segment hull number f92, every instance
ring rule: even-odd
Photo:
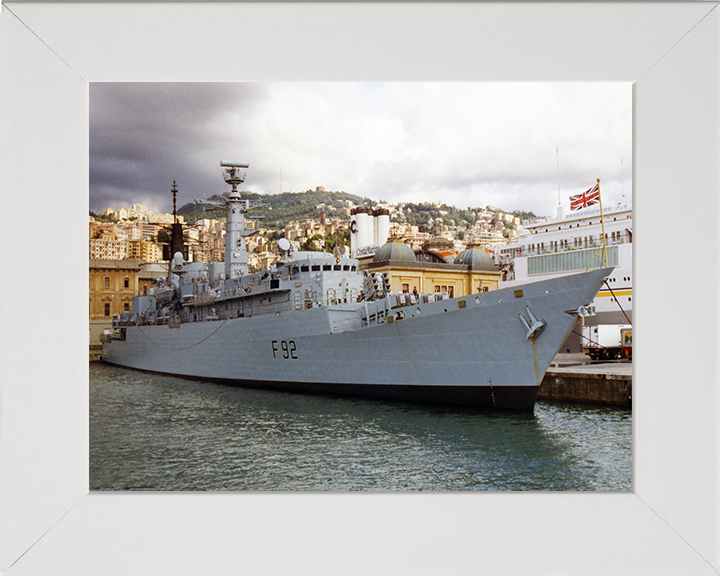
[[[298,359],[298,356],[296,354],[296,345],[293,339],[288,341],[283,340],[279,341],[274,340],[271,342],[273,354],[273,358],[277,358],[279,353],[283,359]]]

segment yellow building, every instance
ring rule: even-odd
[[[128,242],[128,259],[134,259],[141,260],[145,262],[157,262],[162,260],[162,247],[156,243],[148,240],[134,240]]]
[[[408,245],[393,239],[381,247],[370,262],[361,263],[361,268],[371,272],[388,273],[392,292],[445,293],[452,297],[460,297],[475,293],[496,290],[501,276],[501,271],[495,266],[490,255],[480,248],[474,247],[466,249],[456,257],[454,263],[419,261],[414,252]]]
[[[131,309],[132,298],[138,293],[139,287],[138,279],[142,262],[138,260],[89,260],[89,308],[90,342],[91,350],[100,346],[99,338],[103,330],[111,328],[113,314],[118,314]]]

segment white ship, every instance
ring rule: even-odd
[[[242,198],[236,187],[244,180],[243,164],[223,164],[226,182],[233,188],[226,200],[227,227],[225,263],[185,263],[177,252],[169,265],[168,276],[159,279],[149,294],[134,297],[131,311],[113,317],[113,329],[103,334],[103,361],[136,369],[239,385],[319,393],[366,396],[406,401],[531,410],[547,367],[598,291],[611,268],[457,298],[436,300],[434,295],[415,296],[390,293],[387,276],[360,272],[357,260],[342,253],[291,252],[289,242],[280,240],[281,261],[270,270],[249,275],[244,215],[254,204]]]
[[[610,324],[632,324],[632,204],[620,203],[604,207],[601,221],[599,203],[587,207],[565,212],[563,207],[558,206],[558,216],[554,219],[540,219],[524,225],[524,233],[516,243],[496,247],[495,260],[503,271],[500,287],[510,287],[531,282],[555,278],[588,270],[613,266],[613,270],[593,301],[596,314],[585,319],[586,325]],[[603,226],[606,240],[603,246]]]

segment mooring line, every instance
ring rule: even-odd
[[[144,336],[151,342],[157,346],[164,349],[169,350],[186,350],[194,347],[200,344],[208,339],[216,333],[227,323],[229,319],[225,319],[217,328],[207,336],[201,340],[191,345],[186,347],[176,348],[167,347],[162,345],[155,341],[142,331],[139,325],[138,328],[140,333]]]
[[[607,287],[620,310],[623,314],[628,323],[628,324],[632,325],[632,323],[625,312],[619,301],[617,297],[614,293],[607,280],[607,279],[603,281],[604,283]]]

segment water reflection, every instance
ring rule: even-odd
[[[631,490],[631,417],[629,411],[546,404],[538,404],[533,414],[454,409],[245,389],[148,374],[92,363],[90,378],[90,477],[92,490],[514,490]]]

